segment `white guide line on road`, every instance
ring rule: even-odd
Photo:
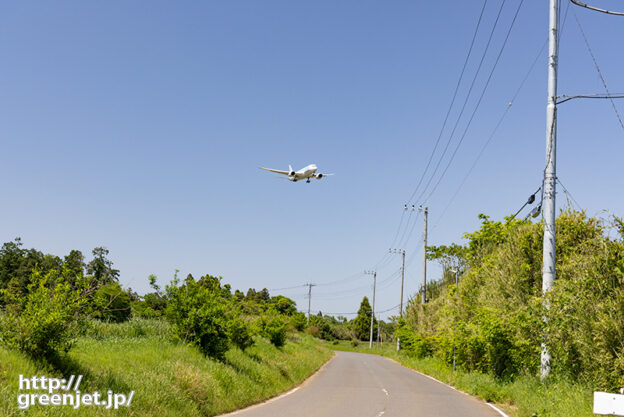
[[[276,397],[274,397],[261,403],[253,405],[250,407],[238,410],[227,414],[227,416],[231,416],[236,415],[250,408],[262,405],[268,404],[283,398],[297,391],[302,387],[298,386],[291,390]]]
[[[505,417],[509,417],[509,416],[497,407],[490,403],[485,403],[488,405],[496,411],[502,416]]]
[[[378,413],[376,417],[381,417],[384,413],[385,415],[385,410],[387,407],[389,399],[389,395],[388,391],[384,388],[382,388],[382,391],[385,393],[386,397],[386,403],[383,410]]]
[[[451,385],[441,381],[433,377],[411,368],[406,368],[411,370],[423,376],[439,383],[443,385],[467,396],[473,398],[477,398],[463,391],[458,389]],[[507,414],[494,405],[486,401],[483,401],[492,408],[502,416],[505,417],[509,417]],[[394,362],[402,366],[399,362],[385,356],[386,359]]]

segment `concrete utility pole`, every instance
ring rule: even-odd
[[[456,350],[455,343],[453,340],[453,372],[455,372],[456,368]],[[459,270],[457,269],[451,269],[450,272],[453,272],[455,275],[455,282],[456,290],[457,292],[458,284],[458,276]],[[454,331],[455,331],[457,326],[455,324],[455,328]]]
[[[392,249],[391,248],[390,253],[401,253],[402,255],[401,279],[400,300],[400,317],[402,317],[403,313],[403,296],[404,282],[405,260],[405,250],[401,249]],[[400,349],[400,338],[397,337],[397,341],[396,350],[399,351]]]
[[[308,311],[307,315],[308,323],[310,318],[311,300],[311,290],[313,286],[316,286],[316,284],[308,283],[309,284],[304,284],[307,285],[309,287],[308,294]]]
[[[544,229],[543,252],[542,287],[544,296],[552,289],[555,278],[555,221],[556,217],[555,208],[556,178],[556,136],[557,130],[556,111],[557,89],[558,55],[558,0],[550,0],[549,35],[548,90],[546,138],[546,167],[544,171],[543,196],[543,211]],[[542,379],[546,378],[550,372],[551,357],[544,338],[541,347],[541,365],[540,374]]]
[[[373,294],[372,305],[371,318],[370,335],[369,348],[372,348],[373,340],[374,317],[375,301],[376,279],[376,271],[365,271],[365,274],[373,275],[374,280],[373,287]]]
[[[404,249],[392,249],[391,248],[390,253],[400,253],[402,256],[401,278],[400,299],[400,317],[402,317],[403,313],[403,297],[404,283],[405,261],[405,255],[406,253]]]
[[[426,294],[426,283],[427,261],[426,253],[427,241],[427,236],[428,226],[427,228],[428,220],[428,207],[424,207],[420,206],[419,211],[424,211],[424,224],[423,247],[423,281],[421,295],[422,293],[422,301],[423,305],[427,301]]]

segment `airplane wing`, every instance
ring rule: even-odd
[[[289,175],[290,173],[289,171],[285,171],[272,169],[263,167],[258,167],[261,169],[276,173],[285,175]]]

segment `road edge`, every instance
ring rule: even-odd
[[[225,414],[219,414],[214,417],[230,417],[251,409],[263,406],[264,405],[278,400],[282,398],[286,397],[295,392],[307,384],[317,376],[336,356],[336,351],[332,351],[333,353],[331,357],[326,361],[312,374],[296,386],[291,388],[287,391],[278,394],[272,397],[267,399],[239,409],[231,411]]]
[[[377,355],[382,357],[395,363],[407,369],[417,373],[427,378],[428,378],[456,391],[472,398],[489,406],[497,412],[503,417],[511,417],[503,411],[493,403],[484,400],[476,396],[470,394],[462,390],[457,388],[452,385],[437,379],[431,376],[413,368],[411,368],[402,364],[398,361],[393,358],[383,355]],[[361,353],[365,353],[367,352],[359,352]],[[373,353],[368,353],[374,355]]]

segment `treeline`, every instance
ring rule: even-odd
[[[164,288],[160,287],[154,274],[148,278],[153,291],[141,297],[130,288],[125,289],[118,283],[119,271],[107,257],[109,253],[106,248],[98,247],[92,251],[93,259],[87,262],[81,252],[74,250],[63,258],[41,252],[35,249],[24,249],[20,238],[4,244],[0,250],[0,343],[22,351],[34,358],[48,360],[71,348],[72,341],[88,327],[90,319],[111,322],[123,322],[134,316],[166,320],[171,323],[173,331],[171,337],[181,342],[196,345],[205,355],[222,360],[226,351],[234,346],[244,349],[254,344],[254,335],[265,337],[278,347],[285,343],[288,330],[304,330],[307,324],[305,315],[296,312],[296,302],[283,296],[270,296],[268,290],[249,289],[246,294],[239,291],[232,292],[229,284],[222,284],[221,278],[208,275],[196,279],[190,274],[182,281],[176,273],[171,283]]]
[[[351,341],[354,346],[358,345],[360,341],[368,341],[370,337],[372,308],[366,295],[361,303],[356,317],[350,320],[343,316],[338,316],[324,315],[321,311],[316,315],[311,316],[305,332],[321,339],[333,341],[342,340]],[[373,338],[376,342],[379,332],[379,339],[383,342],[394,340],[394,335],[396,327],[395,322],[386,322],[375,317],[373,320]]]
[[[455,351],[457,365],[467,370],[474,370],[509,379],[521,374],[537,375],[540,364],[540,344],[545,340],[552,355],[552,378],[562,377],[591,386],[595,389],[614,390],[624,385],[624,223],[614,216],[607,221],[588,216],[583,212],[565,211],[560,214],[556,222],[556,281],[553,289],[544,299],[541,280],[543,224],[509,218],[500,223],[480,214],[481,227],[474,232],[466,234],[467,244],[427,248],[429,259],[439,261],[443,268],[443,279],[427,286],[428,303],[422,304],[419,297],[411,299],[397,333],[405,350],[416,357],[435,356],[451,363]],[[459,285],[455,286],[455,273],[458,274]]]

